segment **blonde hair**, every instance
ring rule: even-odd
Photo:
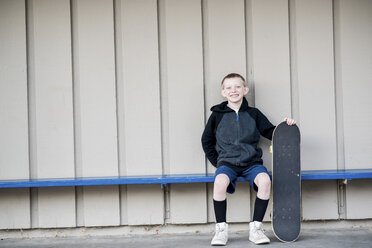
[[[223,79],[221,83],[221,87],[223,87],[224,82],[226,79],[235,78],[240,78],[243,82],[243,84],[246,88],[247,86],[247,84],[244,78],[244,77],[237,73],[231,73],[227,75],[226,75]]]

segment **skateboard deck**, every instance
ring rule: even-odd
[[[272,181],[273,189],[273,204],[272,225],[275,236],[282,242],[290,242],[294,241],[299,237],[301,226],[301,179],[300,156],[300,132],[297,125],[290,126],[283,122],[278,125],[274,131],[272,140],[273,156]]]

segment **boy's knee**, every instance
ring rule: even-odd
[[[266,200],[270,198],[271,186],[271,180],[268,174],[264,173],[260,173],[256,178],[255,180],[255,184],[256,184],[258,188],[257,197],[263,200]]]
[[[229,178],[224,174],[220,174],[216,176],[214,183],[213,195],[213,199],[217,201],[222,201],[226,199],[226,191],[228,186],[230,182]]]
[[[226,189],[228,186],[230,182],[230,181],[228,176],[224,174],[220,174],[216,176],[214,183],[214,188],[221,189]]]
[[[215,193],[220,192],[226,192],[226,190],[230,182],[230,180],[228,176],[224,174],[220,174],[216,176],[214,183],[214,191]]]
[[[255,181],[256,185],[260,188],[260,187],[269,188],[271,187],[271,180],[268,174],[264,173],[259,173],[261,174],[258,174]]]

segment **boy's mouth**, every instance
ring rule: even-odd
[[[230,97],[239,97],[239,94],[231,94]]]

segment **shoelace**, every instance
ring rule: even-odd
[[[258,227],[254,229],[255,234],[261,238],[265,237],[265,233],[264,235],[265,231],[261,228],[263,227]]]
[[[222,229],[218,226],[217,225],[216,231],[217,237],[220,238],[221,238],[221,236],[223,233],[224,229]]]

